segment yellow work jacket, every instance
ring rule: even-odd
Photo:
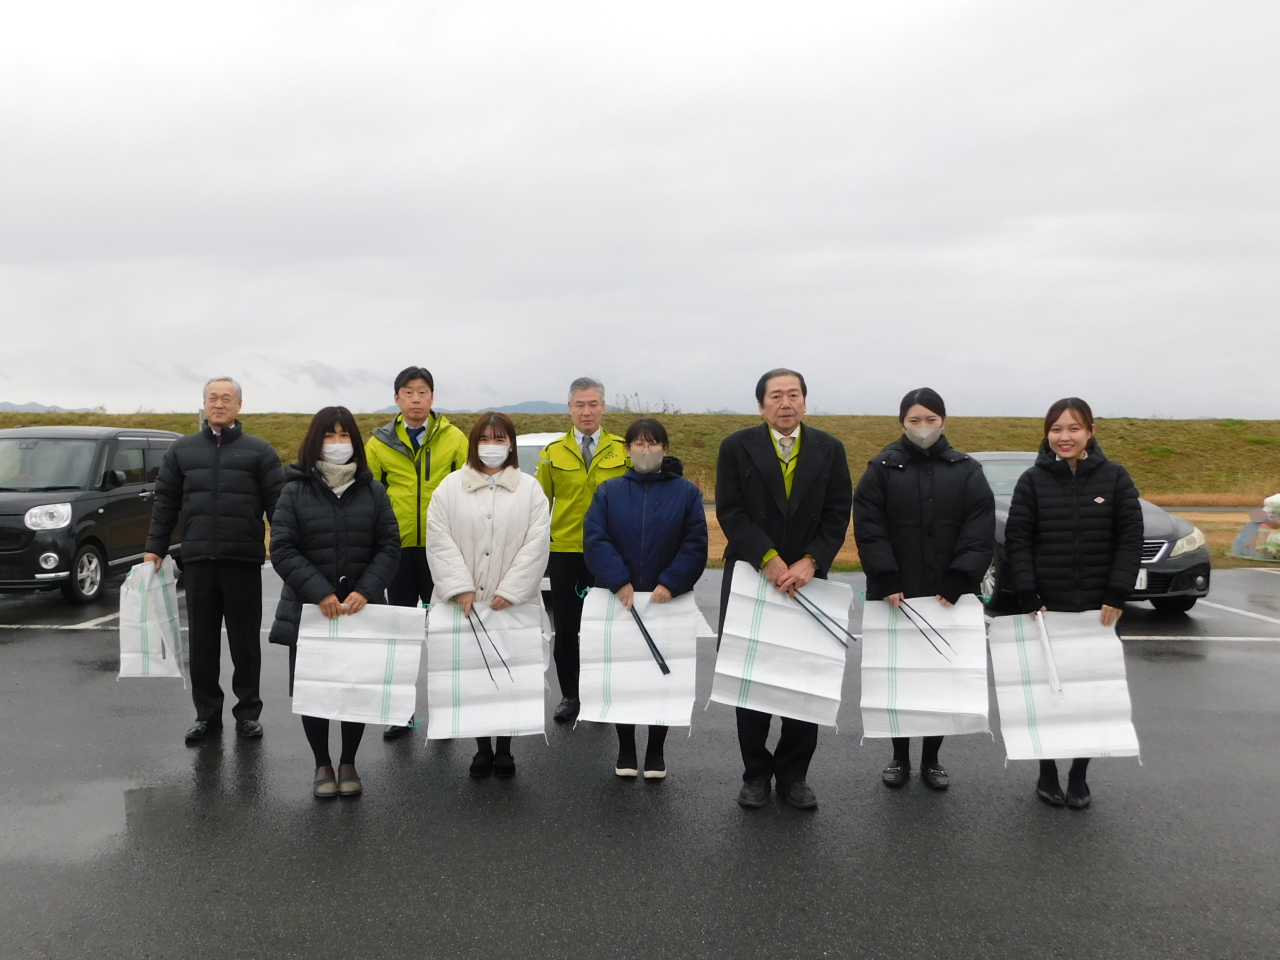
[[[399,526],[402,547],[425,547],[427,529],[426,516],[432,493],[444,478],[464,465],[469,452],[468,437],[445,417],[433,414],[429,417],[422,444],[414,450],[400,414],[390,423],[373,431],[365,446],[367,462],[375,480],[386,486]]]
[[[583,523],[597,487],[606,480],[622,476],[630,466],[623,439],[603,430],[588,470],[572,428],[565,436],[550,443],[540,453],[537,468],[537,478],[552,507],[551,552],[581,553],[583,549]]]

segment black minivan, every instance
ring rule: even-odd
[[[155,482],[165,453],[180,434],[160,430],[83,426],[0,428],[0,593],[59,587],[70,601],[87,604],[101,595],[106,579],[141,561],[148,533]],[[169,553],[176,555],[182,541],[180,520]]]

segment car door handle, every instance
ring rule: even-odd
[[[151,491],[142,491],[137,495],[141,498],[146,499],[150,498],[155,494]]]

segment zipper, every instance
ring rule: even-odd
[[[215,434],[215,458],[213,467],[212,490],[213,542],[213,556],[217,558],[219,550],[218,534],[219,530],[219,482],[220,460],[222,445],[222,434]]]
[[[647,572],[644,570],[646,553],[645,548],[645,533],[647,525],[647,497],[650,484],[646,483],[641,486],[643,491],[642,498],[642,518],[640,544],[640,560],[641,574]]]
[[[1080,606],[1081,600],[1080,571],[1081,556],[1080,545],[1080,527],[1078,494],[1076,484],[1076,475],[1073,471],[1071,478],[1071,487],[1073,510],[1075,546],[1074,574],[1076,594],[1076,606]]]

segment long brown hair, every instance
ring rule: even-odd
[[[1080,398],[1074,397],[1060,399],[1052,404],[1045,418],[1044,425],[1044,436],[1047,441],[1050,429],[1067,410],[1071,411],[1079,422],[1092,434],[1094,430],[1094,418],[1089,404]],[[1096,444],[1092,435],[1086,449],[1090,449]]]
[[[515,427],[510,418],[503,413],[487,412],[480,415],[472,426],[469,437],[469,451],[467,464],[480,473],[485,468],[479,457],[478,449],[480,438],[487,428],[492,428],[493,432],[503,434],[509,444],[509,456],[503,467],[519,467],[517,447],[517,435]]]
[[[309,474],[319,459],[325,436],[336,425],[341,425],[349,435],[353,449],[353,459],[360,473],[368,470],[362,437],[355,419],[349,409],[343,406],[328,406],[317,412],[300,447],[298,457],[300,469]]]

